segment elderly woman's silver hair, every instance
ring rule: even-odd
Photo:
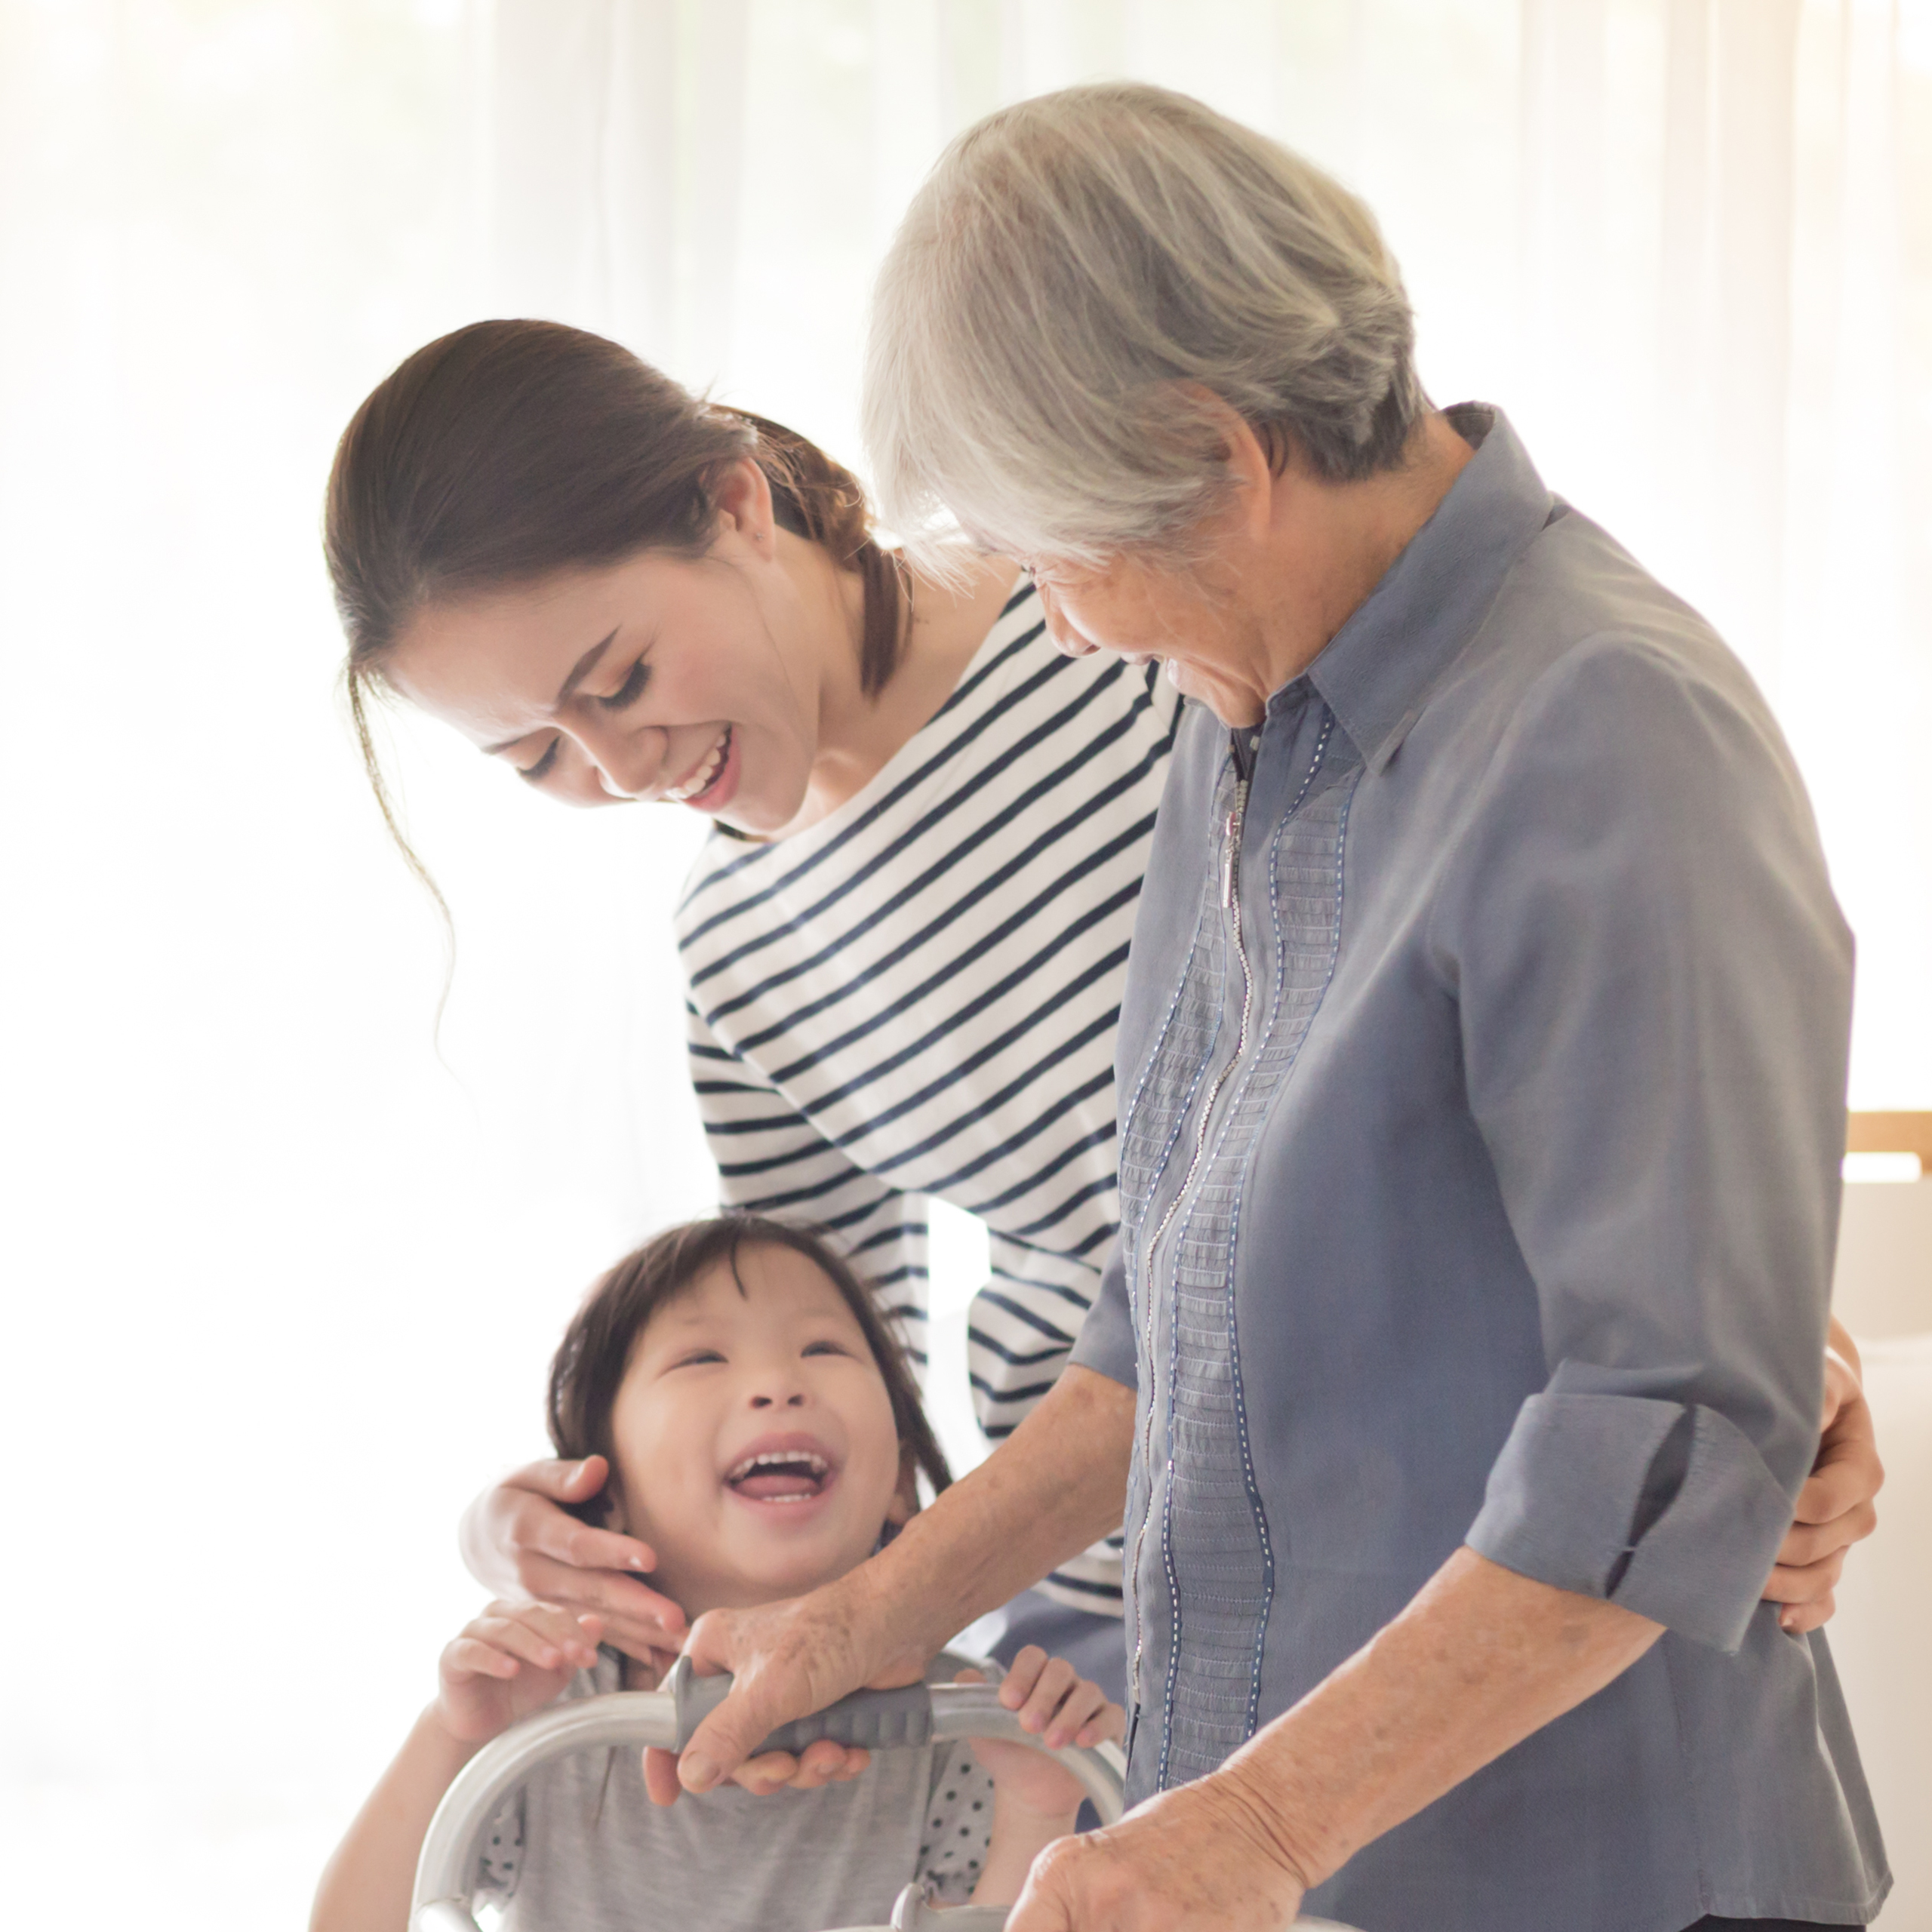
[[[1186,96],[1149,86],[1111,83],[1050,94],[995,112],[956,140],[918,192],[888,253],[875,291],[866,369],[863,426],[883,516],[917,556],[940,561],[948,515],[977,542],[1023,558],[1092,563],[1129,548],[1177,550],[1232,487],[1214,398],[1252,424],[1278,465],[1290,440],[1324,479],[1354,480],[1397,465],[1427,404],[1413,366],[1413,317],[1398,271],[1368,209],[1337,182],[1287,149]]]

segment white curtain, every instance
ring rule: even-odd
[[[483,312],[544,312],[615,333],[689,382],[780,417],[856,463],[857,368],[870,266],[943,140],[1001,100],[1091,76],[1131,73],[1184,88],[1298,144],[1368,195],[1407,269],[1432,392],[1507,406],[1552,482],[1715,617],[1774,694],[1807,774],[1862,956],[1854,1098],[1862,1106],[1932,1106],[1932,4],[1917,0],[0,0],[0,623],[8,730],[0,775],[5,1336],[0,1377],[10,1481],[0,1734],[0,1837],[17,1913],[65,1925],[294,1926],[328,1844],[431,1687],[435,1651],[474,1606],[448,1526],[494,1466],[537,1450],[541,1372],[566,1308],[598,1263],[648,1228],[704,1204],[708,1171],[683,1084],[666,913],[696,829],[669,815],[555,812],[442,734],[398,720],[392,751],[415,840],[452,900],[459,949],[439,1060],[431,1026],[444,964],[436,924],[380,834],[333,696],[339,648],[315,538],[332,439],[368,386],[420,341]]]

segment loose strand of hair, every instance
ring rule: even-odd
[[[391,787],[388,783],[371,724],[363,673],[352,661],[344,666],[343,678],[353,732],[363,766],[389,838],[409,869],[434,905],[441,925],[444,971],[432,1025],[432,1035],[438,1059],[441,1061],[441,1030],[453,986],[457,948],[456,931],[451,909],[441,889],[403,830]]]

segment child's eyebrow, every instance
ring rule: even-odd
[[[714,1319],[713,1312],[706,1306],[704,1297],[687,1294],[680,1295],[658,1308],[649,1318],[648,1326],[653,1327],[671,1325],[692,1326]]]
[[[701,1321],[687,1316],[675,1321],[666,1319],[652,1322],[649,1335],[640,1338],[637,1347],[639,1355],[658,1353],[666,1349],[685,1349],[696,1342],[717,1340],[714,1329]]]

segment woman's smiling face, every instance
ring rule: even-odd
[[[837,1288],[807,1257],[786,1247],[748,1245],[708,1272],[654,1315],[635,1343],[612,1412],[615,1496],[624,1530],[651,1544],[660,1560],[654,1580],[694,1617],[710,1608],[761,1603],[805,1591],[844,1574],[872,1554],[887,1521],[904,1521],[914,1506],[912,1468],[900,1448],[887,1387],[861,1328]]]
[[[517,769],[528,783],[566,802],[583,806],[661,799],[685,804],[758,836],[777,833],[800,812],[818,748],[819,687],[796,588],[779,561],[764,479],[749,463],[736,466],[720,492],[720,533],[703,557],[649,550],[613,564],[562,571],[537,581],[434,603],[417,614],[384,663],[385,675],[402,695]]]

